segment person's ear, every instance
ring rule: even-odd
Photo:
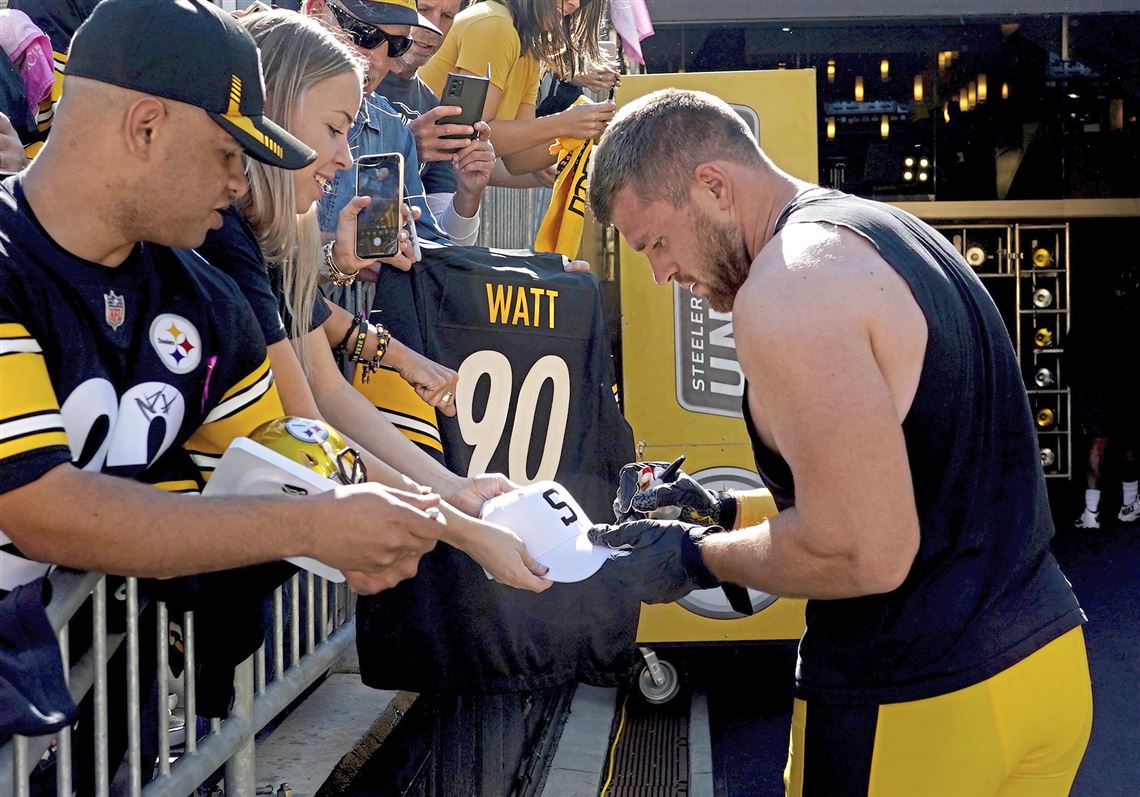
[[[171,121],[167,108],[159,99],[152,97],[144,97],[128,106],[123,123],[124,138],[128,153],[145,159],[149,157],[153,150],[157,136],[162,127]]]
[[[694,178],[698,195],[714,202],[717,208],[724,210],[731,208],[733,197],[732,183],[728,174],[718,162],[706,162],[698,165],[694,171]]]

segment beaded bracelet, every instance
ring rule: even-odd
[[[362,382],[366,384],[370,382],[372,375],[381,368],[381,364],[391,340],[391,333],[383,326],[377,323],[376,328],[377,338],[376,350],[373,357],[366,363],[364,363],[361,375]]]
[[[329,242],[324,247],[323,274],[336,286],[342,287],[350,285],[355,282],[357,275],[355,272],[351,273],[347,273],[341,270],[337,265],[333,257],[333,250],[334,242]]]

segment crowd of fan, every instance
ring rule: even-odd
[[[458,375],[398,341],[368,314],[380,269],[409,270],[418,255],[408,226],[400,234],[394,257],[369,261],[355,256],[355,219],[370,199],[354,195],[353,160],[372,153],[401,152],[404,159],[404,213],[423,248],[472,244],[478,234],[482,193],[488,184],[523,187],[552,184],[554,138],[600,136],[614,110],[613,102],[555,103],[546,117],[535,118],[541,70],[598,92],[613,88],[619,72],[598,53],[599,0],[485,0],[466,8],[463,0],[392,0],[305,0],[297,11],[253,4],[231,15],[204,0],[87,0],[65,4],[12,0],[2,14],[6,59],[0,123],[0,224],[0,595],[34,587],[53,565],[158,580],[249,567],[301,554],[343,570],[353,590],[371,594],[415,575],[420,558],[441,540],[467,553],[503,584],[539,592],[551,585],[515,533],[477,519],[483,501],[514,486],[502,475],[457,476],[403,436],[344,376],[367,379],[380,368],[399,374],[425,403],[452,416]],[[370,480],[307,499],[181,497],[199,492],[231,440],[285,415],[324,420],[356,450]],[[418,70],[451,41],[446,71],[491,75],[483,122],[456,126]],[[589,271],[589,263],[566,259],[567,271]],[[44,730],[14,723],[4,733]]]

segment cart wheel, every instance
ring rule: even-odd
[[[653,705],[663,705],[673,700],[681,692],[683,684],[683,675],[679,668],[668,660],[660,658],[649,649],[642,648],[643,660],[636,671],[635,682],[638,694],[647,703]]]

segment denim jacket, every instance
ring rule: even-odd
[[[399,151],[404,157],[404,190],[407,203],[420,209],[421,216],[417,223],[417,234],[423,240],[448,244],[449,240],[440,228],[425,199],[425,190],[421,180],[415,139],[404,123],[402,116],[380,95],[373,93],[366,96],[347,137],[354,160],[364,155]],[[353,168],[338,171],[332,183],[332,190],[320,201],[319,220],[321,229],[326,232],[334,232],[337,225],[337,214],[355,196],[355,182]]]

